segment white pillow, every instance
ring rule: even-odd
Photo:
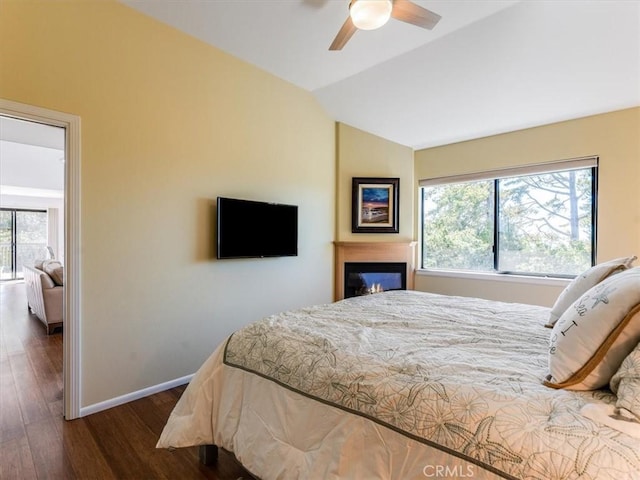
[[[637,257],[635,256],[629,256],[615,259],[595,265],[579,275],[562,291],[551,310],[548,323],[544,326],[552,328],[563,313],[580,297],[591,288],[610,276],[630,268]]]
[[[51,277],[54,283],[58,286],[64,286],[64,270],[62,264],[58,260],[50,259],[50,260],[44,260],[42,269]]]
[[[551,333],[549,356],[549,375],[544,383],[549,387],[576,390],[594,390],[607,385],[620,366],[625,357],[633,350],[640,341],[640,268],[633,268],[609,277],[589,290],[577,300],[565,312],[555,324]]]
[[[612,377],[610,383],[611,390],[617,395],[616,410],[616,414],[623,419],[634,422],[640,425],[640,344],[638,344],[632,352],[625,358],[617,372]]]

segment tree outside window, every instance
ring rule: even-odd
[[[595,259],[595,215],[596,167],[572,170],[422,187],[422,231],[423,235],[422,254],[422,268],[447,269],[558,276],[574,276],[590,267]]]

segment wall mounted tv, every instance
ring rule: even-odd
[[[222,197],[217,197],[217,259],[238,258],[257,258],[268,257],[297,256],[298,245],[298,206]]]

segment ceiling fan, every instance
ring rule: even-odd
[[[380,27],[386,23],[390,17],[422,28],[431,29],[437,24],[441,16],[416,4],[409,0],[351,0],[349,6],[349,15],[330,46],[328,50],[341,50],[348,41],[358,29],[367,30],[372,30]]]

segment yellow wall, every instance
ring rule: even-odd
[[[192,374],[221,340],[231,331],[266,314],[303,305],[332,301],[332,245],[335,223],[335,125],[310,94],[114,1],[0,1],[0,98],[78,115],[82,123],[81,175],[82,299],[82,407]],[[299,205],[299,256],[290,258],[216,261],[214,246],[214,208],[217,195],[290,203]]]
[[[598,262],[622,256],[640,254],[640,108],[633,108],[475,140],[417,151],[415,155],[415,180],[435,177],[594,155],[599,156],[599,173],[597,255]],[[551,305],[562,287],[551,288],[547,286],[514,284],[499,282],[488,288],[485,281],[464,280],[417,275],[416,288],[421,290],[468,296],[482,296],[494,299]]]
[[[337,188],[337,241],[382,242],[409,241],[414,240],[414,212],[413,149],[384,139],[342,123],[337,123],[337,153],[338,165]],[[390,234],[352,233],[352,177],[384,177],[399,178],[399,234]]]
[[[111,0],[41,1],[0,0],[0,98],[79,115],[82,122],[82,406],[87,406],[193,373],[220,340],[234,329],[268,313],[332,300],[333,239],[343,241],[404,241],[414,239],[415,179],[596,154],[600,156],[599,260],[640,252],[640,205],[637,186],[640,175],[640,109],[633,109],[417,152],[402,146],[329,119],[310,94]],[[217,194],[300,205],[300,250],[298,258],[218,261],[214,260],[214,208]],[[351,234],[351,177],[400,177],[400,234]],[[557,295],[558,288],[494,284],[417,276],[417,289],[545,304]]]

